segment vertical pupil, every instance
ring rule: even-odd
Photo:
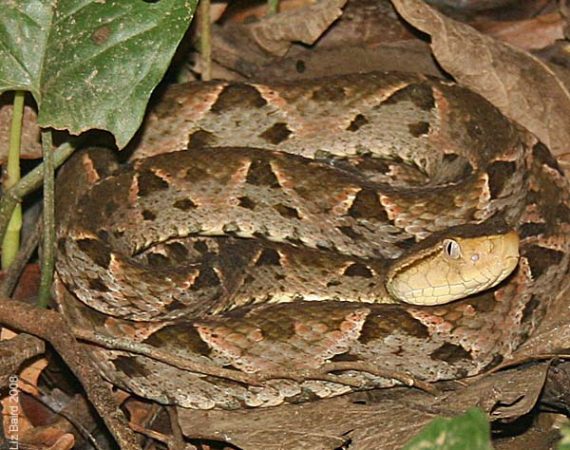
[[[446,252],[449,257],[454,258],[456,257],[455,246],[455,242],[451,240],[449,240],[446,244],[445,248]]]

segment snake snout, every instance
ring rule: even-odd
[[[504,258],[515,259],[518,263],[519,256],[520,256],[519,252],[519,248],[520,240],[518,235],[515,231],[511,231],[501,236],[502,236],[501,241],[502,239],[504,250]]]
[[[520,240],[517,232],[512,231],[502,236],[503,255],[496,255],[504,261],[504,267],[503,269],[504,275],[498,278],[495,283],[489,287],[493,287],[502,281],[514,271],[518,264],[520,256],[519,248]]]

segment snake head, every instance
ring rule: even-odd
[[[387,275],[386,287],[391,296],[402,302],[417,305],[441,305],[494,287],[507,277],[517,266],[519,257],[519,237],[515,231],[479,236],[456,236],[443,238],[432,245],[396,260]]]

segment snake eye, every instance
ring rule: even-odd
[[[457,241],[456,241],[452,239],[445,239],[443,243],[443,247],[445,255],[450,258],[453,259],[458,259],[460,256],[460,247]]]

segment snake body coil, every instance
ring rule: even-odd
[[[103,374],[115,383],[148,398],[192,408],[233,408],[265,406],[332,396],[352,390],[391,386],[410,375],[418,380],[433,381],[471,376],[509,356],[534,328],[568,275],[570,214],[567,181],[552,155],[534,136],[510,122],[482,98],[455,85],[403,74],[368,74],[285,85],[266,86],[217,82],[174,89],[150,116],[138,150],[141,159],[119,169],[102,151],[78,154],[59,178],[58,297],[65,314],[77,325],[107,335],[125,337],[151,350],[145,356],[123,349],[92,348]],[[264,376],[252,386],[231,373]],[[150,358],[153,350],[188,363]],[[189,150],[159,154],[179,147]]]

